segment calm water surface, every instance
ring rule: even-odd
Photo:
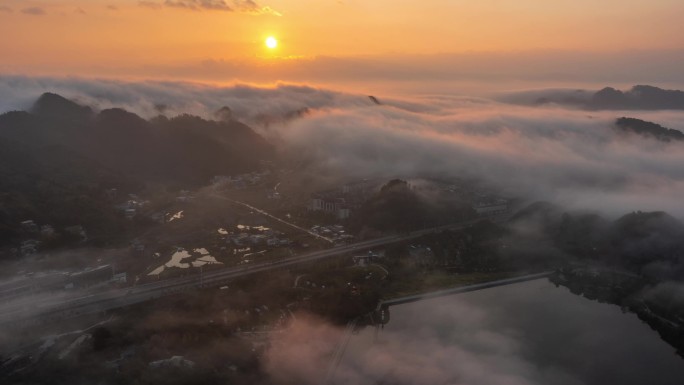
[[[391,322],[380,331],[368,327],[352,337],[341,364],[335,372],[334,384],[370,383],[431,385],[440,384],[586,384],[607,385],[684,384],[684,360],[647,325],[641,322],[634,314],[624,313],[617,306],[598,303],[573,294],[563,287],[558,288],[545,279],[535,281],[407,304],[391,308]]]

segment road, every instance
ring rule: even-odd
[[[332,244],[333,240],[330,239],[314,232],[278,217],[275,216],[263,210],[244,202],[234,200],[215,193],[210,195],[211,198],[228,201],[234,204],[240,205],[260,214],[261,214],[286,225],[308,234],[314,237],[319,239],[324,240]]]
[[[159,281],[128,288],[68,296],[59,296],[47,295],[32,297],[0,305],[0,324],[38,323],[96,313],[151,300],[196,287],[208,287],[222,285],[234,279],[254,274],[280,269],[284,269],[320,260],[371,249],[377,247],[417,238],[428,234],[450,229],[458,229],[470,226],[480,219],[460,223],[416,231],[407,234],[386,236],[381,238],[339,246],[279,260],[228,268],[201,274]]]

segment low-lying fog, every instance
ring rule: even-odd
[[[303,157],[310,169],[320,174],[353,177],[438,176],[471,176],[481,178],[502,188],[511,195],[554,201],[570,208],[593,209],[615,216],[636,210],[665,210],[680,218],[684,215],[680,199],[684,192],[684,143],[665,143],[643,137],[618,133],[613,128],[613,121],[622,115],[655,122],[672,129],[684,129],[684,111],[587,111],[554,105],[539,107],[516,106],[490,99],[453,94],[407,97],[376,95],[381,104],[376,104],[366,96],[304,86],[283,84],[262,88],[250,86],[213,87],[183,83],[144,82],[132,83],[98,80],[12,77],[0,77],[0,110],[25,109],[43,92],[51,91],[96,108],[122,107],[147,117],[188,113],[216,119],[214,112],[227,105],[233,118],[246,122],[281,146],[285,152]]]

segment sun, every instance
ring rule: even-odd
[[[266,46],[270,49],[274,49],[278,46],[278,42],[277,39],[272,36],[269,36],[265,41]]]

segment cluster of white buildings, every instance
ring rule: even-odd
[[[243,189],[247,187],[260,184],[265,178],[272,173],[268,170],[257,172],[255,172],[233,176],[227,176],[223,175],[212,178],[211,182],[214,186],[233,189]]]
[[[128,199],[123,203],[116,205],[117,209],[123,212],[127,219],[133,219],[138,214],[138,210],[144,207],[149,204],[149,201],[141,199],[140,197],[135,194],[129,194]]]
[[[443,186],[443,190],[448,193],[455,194],[471,202],[471,206],[479,216],[493,216],[508,213],[510,209],[510,204],[509,199],[501,197],[474,182],[463,181]]]
[[[380,251],[368,251],[368,253],[363,255],[357,255],[352,257],[354,264],[358,266],[366,266],[377,262],[385,257],[385,249]]]
[[[372,194],[378,190],[380,183],[376,180],[366,180],[345,184],[338,188],[312,194],[309,206],[309,210],[314,211],[321,211],[332,214],[339,220],[343,220],[349,218],[353,210],[359,208],[368,198]]]
[[[483,216],[490,216],[504,214],[509,211],[509,203],[507,199],[500,198],[494,199],[475,203],[472,207],[476,211],[478,215]]]
[[[351,207],[347,204],[345,199],[341,197],[333,197],[320,194],[313,194],[311,199],[310,210],[315,211],[322,211],[333,214],[340,220],[349,218],[351,211]]]
[[[345,241],[353,239],[353,235],[347,234],[345,229],[342,225],[338,225],[322,226],[316,225],[311,227],[310,232],[321,236],[334,242],[341,241]]]
[[[258,232],[260,233],[250,233],[244,232],[226,234],[226,240],[237,247],[252,246],[267,246],[272,247],[287,246],[291,244],[291,242],[288,238],[284,237],[282,233],[270,229],[263,231]]]
[[[53,237],[56,233],[54,228],[52,225],[46,224],[40,226],[33,220],[28,220],[21,222],[21,228],[24,233],[29,234],[39,234],[43,238],[49,238]]]
[[[49,224],[39,225],[33,220],[25,220],[20,223],[21,232],[24,238],[18,248],[14,248],[10,251],[14,254],[18,254],[22,256],[28,256],[37,253],[43,242],[54,238],[59,235],[53,226]],[[79,241],[83,242],[87,240],[87,235],[85,229],[80,225],[72,226],[62,229],[62,233],[77,237]]]

